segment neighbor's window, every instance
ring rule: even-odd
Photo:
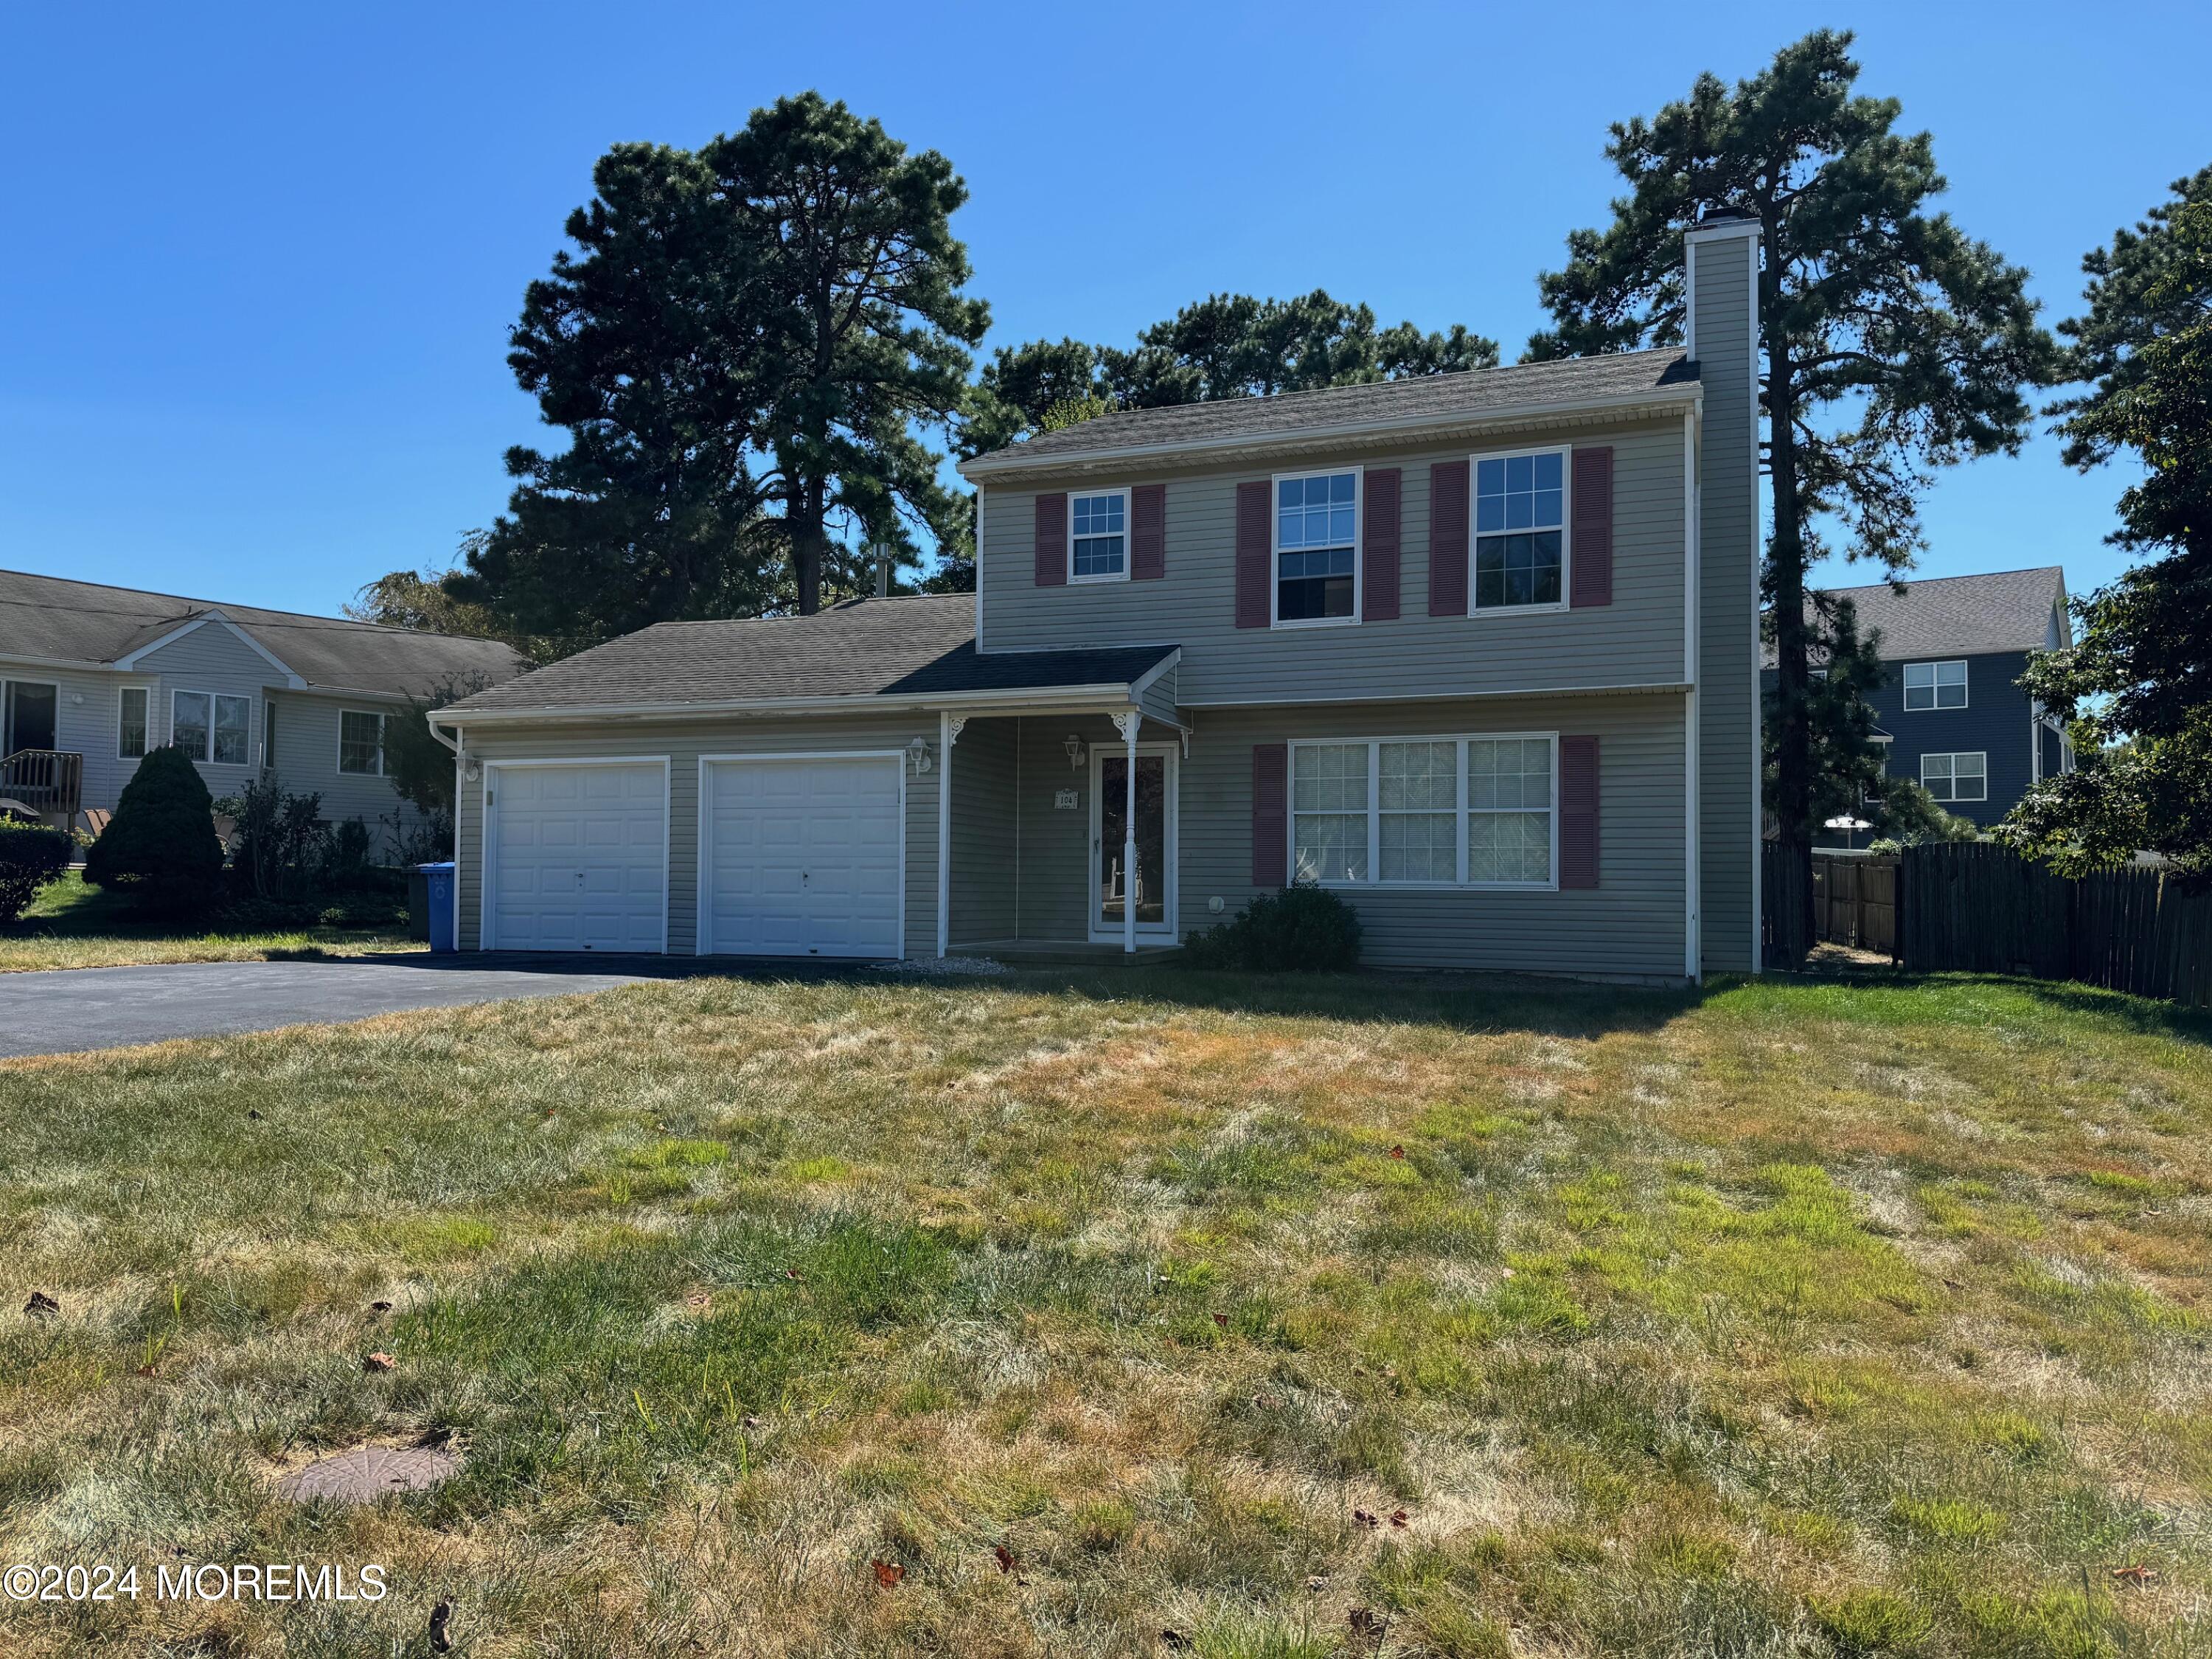
[[[196,760],[205,761],[208,756],[212,700],[207,693],[179,691],[173,693],[171,743]]]
[[[1904,666],[1905,708],[1909,711],[1963,708],[1967,706],[1966,663],[1963,660],[1908,663]]]
[[[1933,798],[1940,802],[1987,800],[1986,756],[1984,751],[1943,754],[1923,754],[1921,757],[1921,781]]]
[[[1475,463],[1475,534],[1473,604],[1475,610],[1558,605],[1562,599],[1563,574],[1565,454],[1557,450],[1510,456],[1479,458]]]
[[[118,757],[126,759],[143,758],[148,748],[149,693],[145,687],[123,688],[119,694]]]
[[[218,764],[245,765],[250,758],[251,697],[219,696],[214,697],[214,722],[212,736],[212,760]]]
[[[1279,479],[1276,523],[1276,621],[1285,623],[1352,620],[1357,615],[1355,563],[1358,477],[1354,471]]]
[[[1383,739],[1343,743],[1297,743],[1291,746],[1293,866],[1297,879],[1328,884],[1548,887],[1553,884],[1554,737],[1548,734]]]
[[[380,714],[348,710],[341,712],[339,772],[348,774],[380,775],[384,769],[383,729],[385,716]]]
[[[1070,578],[1077,581],[1118,579],[1125,575],[1127,568],[1127,491],[1118,490],[1094,495],[1076,495],[1072,498]]]
[[[1553,794],[1553,741],[1548,737],[1471,740],[1468,745],[1468,880],[1478,882],[1540,884],[1552,879]]]

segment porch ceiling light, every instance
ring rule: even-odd
[[[1070,760],[1072,769],[1079,770],[1083,767],[1087,748],[1079,735],[1071,733],[1064,739],[1063,747]]]

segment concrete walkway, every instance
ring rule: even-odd
[[[670,975],[670,966],[659,958],[433,957],[426,954],[328,959],[189,963],[0,974],[0,1057],[75,1052],[191,1037],[263,1030],[298,1024],[347,1022],[392,1012],[599,991]]]

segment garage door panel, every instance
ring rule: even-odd
[[[873,957],[896,956],[900,947],[900,866],[903,841],[899,757],[715,762],[705,779],[708,842],[702,875],[709,949],[719,953]]]
[[[489,941],[496,949],[658,952],[665,948],[666,896],[666,772],[658,760],[641,763],[520,765],[495,769],[492,854],[494,866]]]

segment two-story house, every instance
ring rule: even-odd
[[[2035,781],[2073,769],[2073,751],[2060,724],[2019,684],[2031,653],[2072,643],[2063,568],[2053,566],[1957,577],[1912,580],[1900,592],[1886,583],[1826,591],[1831,597],[1852,602],[1862,635],[1875,635],[1885,678],[1868,696],[1890,776],[1919,781],[1946,810],[1987,827],[1999,822]],[[1771,665],[1763,670],[1763,684],[1771,683]]]
[[[655,626],[462,702],[434,716],[462,779],[457,921],[463,948],[886,957],[1045,945],[1142,951],[1221,921],[1259,892],[1308,879],[1358,907],[1370,962],[1676,980],[1758,963],[1756,225],[1729,217],[1689,234],[1686,347],[1103,416],[966,462],[981,501],[976,593],[855,600],[813,617]]]
[[[527,665],[505,644],[9,571],[0,571],[0,802],[65,826],[114,806],[144,754],[165,745],[183,749],[218,799],[265,775],[292,793],[319,793],[326,821],[360,817],[370,828],[410,815],[386,774],[385,726],[419,699],[455,683],[508,680]]]

